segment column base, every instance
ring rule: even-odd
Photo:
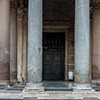
[[[15,84],[18,83],[17,79],[11,79],[10,82],[11,84]]]
[[[74,83],[73,91],[95,91],[92,87],[90,83],[88,84],[86,84]]]
[[[25,89],[23,89],[23,92],[32,92],[39,91],[37,92],[41,91],[40,92],[44,91],[43,83],[27,83]]]

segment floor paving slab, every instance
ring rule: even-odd
[[[39,100],[35,97],[26,97],[22,100]]]
[[[95,97],[89,97],[91,98],[87,97],[89,98],[84,98],[84,100],[99,100]]]

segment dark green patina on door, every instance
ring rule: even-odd
[[[64,80],[64,57],[65,59],[64,54],[65,50],[64,52],[65,47],[64,49],[65,45],[65,37],[64,33],[44,33],[43,36],[43,80],[52,81],[57,81]]]

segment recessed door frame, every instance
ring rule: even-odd
[[[68,79],[68,30],[71,25],[71,23],[67,22],[44,22],[43,25],[44,25],[43,28],[43,32],[49,33],[47,32],[53,33],[51,32],[56,32],[61,33],[59,32],[63,33],[61,32],[65,33],[65,71],[64,78],[66,82]]]

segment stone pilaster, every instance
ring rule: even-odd
[[[22,47],[23,45],[22,41],[23,43],[23,6],[24,8],[23,4],[23,0],[19,0],[18,2],[18,6],[17,9],[18,7],[17,12],[17,79],[19,83],[22,83],[23,82],[22,73],[22,67],[23,63],[22,65],[23,60],[22,62],[23,53],[23,49],[22,51],[23,47]]]
[[[9,81],[9,77],[10,73],[9,74],[10,66],[10,0],[0,0],[0,84],[2,81],[5,82]]]
[[[17,1],[15,0],[11,0],[11,10],[10,25],[10,82],[13,83],[17,81]]]
[[[68,79],[68,29],[65,34],[65,81],[69,80]]]
[[[28,37],[27,39],[28,35],[28,12],[27,8],[24,8],[24,12],[23,16],[24,14],[23,19],[23,53],[22,51],[23,55],[22,64],[23,62],[22,67],[22,77],[24,82],[26,82],[27,77],[26,79],[27,72],[26,74],[27,70],[26,72],[27,66],[27,41]]]
[[[93,46],[92,45],[93,48],[93,53],[92,58],[93,56],[92,61],[92,68],[93,66],[92,71],[92,78],[93,80],[100,79],[100,0],[93,0],[93,5],[92,3],[93,7],[93,13],[92,11],[93,15],[93,42],[92,40]]]
[[[85,84],[89,84],[90,80],[90,19],[89,14],[90,16],[89,11],[89,0],[75,0],[75,82],[81,84]],[[81,86],[80,84],[80,89],[81,87]],[[79,88],[79,87],[75,86],[78,88]],[[82,88],[83,90],[83,85]],[[87,85],[86,86],[87,89]]]

